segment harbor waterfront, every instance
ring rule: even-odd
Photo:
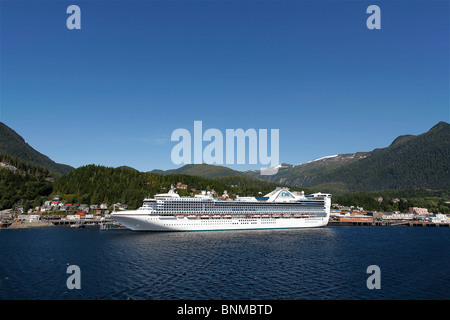
[[[41,300],[95,300],[125,299],[146,300],[285,300],[312,299],[323,300],[446,299],[450,298],[449,252],[450,234],[448,228],[372,227],[328,226],[321,228],[286,230],[247,230],[200,232],[134,232],[130,230],[100,231],[98,226],[87,226],[83,229],[57,226],[50,228],[0,230],[0,299]],[[381,289],[369,290],[366,284],[368,277],[367,268],[372,265],[380,266],[381,274]],[[67,268],[71,265],[79,266],[81,273],[81,288],[69,290],[66,284],[68,277]]]

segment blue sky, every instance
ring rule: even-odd
[[[449,1],[443,1],[105,1],[1,1],[0,21],[1,53],[0,121],[14,129],[32,146],[55,161],[77,167],[92,163],[109,166],[127,165],[142,171],[176,168],[171,159],[171,150],[177,143],[170,141],[171,132],[180,127],[193,132],[194,120],[202,120],[204,128],[231,129],[280,129],[280,162],[295,164],[334,154],[370,150],[387,146],[399,135],[424,133],[439,121],[450,122],[449,55]],[[68,30],[66,7],[76,3],[81,9],[81,30]],[[368,30],[366,8],[373,3],[381,8],[381,30]],[[259,165],[229,165],[236,170],[259,169]]]

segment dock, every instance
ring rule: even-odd
[[[344,221],[346,222],[338,221],[329,221],[328,225],[335,226],[402,226],[425,227],[450,227],[450,223],[437,223],[418,221],[361,221]]]
[[[347,226],[389,226],[393,224],[387,221],[340,221],[330,221],[329,220],[328,225]]]
[[[12,229],[21,229],[38,228],[51,227],[54,225],[50,222],[44,221],[37,220],[39,221],[13,221],[6,226],[5,227],[5,228]]]
[[[420,227],[450,227],[450,223],[442,223],[428,222],[416,221],[412,221],[408,223],[409,226]]]
[[[100,223],[100,229],[101,231],[116,230],[124,230],[129,229],[114,221],[106,221],[102,223]]]
[[[88,220],[60,219],[44,219],[40,220],[33,221],[19,220],[2,220],[0,225],[0,229],[15,229],[36,228],[43,227],[66,226],[72,226],[77,225],[81,223],[85,226],[99,226],[101,231],[110,230],[123,230],[127,228],[122,225],[111,219],[95,220]]]

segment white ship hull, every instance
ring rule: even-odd
[[[265,196],[260,198],[250,197],[237,197],[233,200],[225,198],[225,192],[223,197],[219,199],[213,198],[211,194],[204,193],[193,197],[180,197],[172,187],[169,193],[155,195],[155,198],[144,199],[143,206],[136,210],[112,212],[111,217],[124,226],[134,231],[201,231],[224,230],[275,229],[309,228],[326,226],[329,220],[331,200],[331,195],[318,193],[310,196],[304,196],[304,194],[294,194],[286,188],[278,188]]]
[[[207,218],[209,219],[198,218],[157,216],[145,214],[136,210],[135,212],[131,211],[124,213],[113,213],[113,218],[126,227],[134,231],[202,231],[225,230],[239,230],[262,229],[280,229],[303,228],[322,227],[327,225],[329,217],[293,218]]]

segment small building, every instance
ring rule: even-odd
[[[80,220],[80,215],[76,214],[72,214],[74,215],[67,215],[66,218],[68,220]]]
[[[428,215],[429,213],[427,208],[413,207],[409,207],[409,212],[415,214],[424,215]]]
[[[187,185],[185,184],[180,183],[182,182],[178,182],[176,188],[179,189],[187,189]]]
[[[41,219],[41,215],[36,214],[32,214],[30,215],[19,215],[18,218],[20,220],[32,222],[30,221],[39,221]]]
[[[340,217],[339,220],[341,222],[373,222],[374,220],[372,216],[362,215],[356,215],[354,216],[350,216]]]
[[[431,214],[428,216],[428,220],[433,223],[450,223],[450,221],[447,217],[446,215],[442,214]]]
[[[396,212],[392,213],[388,213],[384,214],[382,218],[385,220],[411,220],[414,218],[414,214],[410,213],[403,213]]]

